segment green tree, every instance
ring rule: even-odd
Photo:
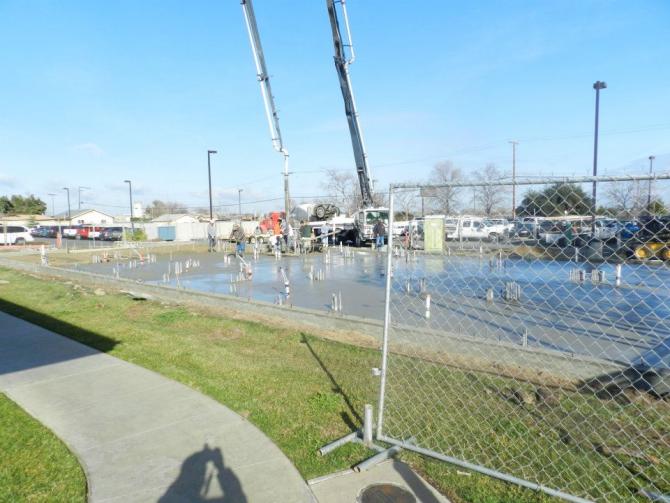
[[[649,205],[646,209],[646,213],[653,215],[663,215],[668,213],[668,209],[662,200],[658,198],[654,198],[656,199],[652,199]]]
[[[592,200],[579,185],[567,183],[559,182],[549,186],[542,191],[530,190],[525,194],[516,212],[518,216],[558,216],[566,213],[571,214],[585,215],[590,213],[592,205]]]
[[[10,199],[6,196],[2,196],[1,198],[0,196],[0,213],[5,214],[14,212],[13,211],[13,206]]]
[[[26,196],[16,195],[12,195],[10,199],[6,196],[0,197],[0,212],[5,213],[36,215],[45,213],[47,208],[46,203],[33,195]]]

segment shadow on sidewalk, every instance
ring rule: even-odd
[[[42,330],[37,329],[29,333],[19,324],[14,325],[13,321],[10,317],[0,324],[0,374],[9,373],[84,357],[95,354],[99,351],[108,352],[117,345],[118,341],[52,317],[21,305],[16,304],[0,298],[0,311],[81,343],[86,346],[64,344],[62,339],[51,336]]]
[[[239,480],[232,470],[225,467],[221,450],[217,447],[211,449],[206,443],[201,450],[186,458],[182,464],[179,476],[170,486],[164,495],[158,501],[158,503],[196,502],[221,503],[246,503],[247,499],[241,487]]]

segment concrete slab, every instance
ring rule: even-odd
[[[409,466],[399,461],[393,460],[388,460],[365,472],[357,472],[350,470],[328,477],[323,477],[309,482],[312,490],[319,503],[329,503],[358,502],[361,492],[370,485],[377,484],[389,484],[403,488],[414,495],[418,503],[449,503],[448,499],[442,495],[423,479],[413,472]]]
[[[0,312],[0,390],[55,432],[78,456],[86,473],[89,485],[89,501],[159,502],[164,503],[195,501],[266,502],[314,502],[312,492],[288,459],[265,435],[243,418],[217,402],[187,387],[145,369],[117,359]]]

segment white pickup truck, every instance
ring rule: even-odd
[[[449,217],[445,218],[445,231],[446,239],[451,240],[494,240],[502,235],[502,229],[495,228],[488,228],[483,217],[462,216],[458,217]]]

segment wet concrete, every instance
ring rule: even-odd
[[[385,260],[383,254],[370,251],[359,251],[351,258],[347,258],[335,247],[327,256],[323,254],[310,254],[297,257],[284,255],[279,261],[273,256],[260,256],[257,261],[248,253],[243,257],[253,270],[252,280],[239,279],[240,260],[232,255],[227,261],[226,256],[219,253],[203,254],[183,253],[159,256],[156,262],[141,264],[137,260],[96,264],[78,265],[79,270],[112,275],[118,270],[119,277],[139,280],[151,284],[160,284],[212,293],[233,295],[239,297],[327,311],[331,309],[333,292],[342,297],[342,313],[374,319],[383,319],[383,313]],[[282,268],[289,279],[290,295],[286,297]],[[176,263],[181,264],[183,272],[178,281],[174,273]],[[166,283],[163,278],[169,271],[170,277]],[[322,275],[323,279],[310,279],[310,271],[314,278]],[[194,261],[200,265],[194,266]]]
[[[670,269],[665,265],[623,264],[621,286],[615,287],[615,265],[599,264],[597,268],[605,273],[605,282],[593,284],[588,264],[579,263],[487,257],[471,256],[435,256],[399,257],[395,259],[391,301],[391,317],[394,324],[393,339],[439,350],[444,344],[444,335],[464,337],[531,350],[536,349],[627,364],[670,339],[670,298],[666,285],[670,285]],[[315,254],[277,259],[265,255],[256,260],[247,253],[245,260],[254,272],[251,280],[240,279],[240,260],[220,254],[179,254],[159,256],[155,263],[128,262],[80,265],[78,269],[130,279],[211,293],[222,294],[330,312],[333,293],[342,298],[341,314],[383,320],[386,254],[369,250],[361,251],[333,249],[326,255]],[[507,282],[518,283],[521,294],[520,301],[506,301],[501,296]],[[572,269],[584,269],[586,279],[582,283],[571,280]],[[425,293],[431,294],[430,318],[426,318]],[[286,297],[283,271],[289,280],[290,295]],[[178,282],[174,274],[176,263],[183,269]],[[491,289],[494,301],[486,302],[486,291]]]

